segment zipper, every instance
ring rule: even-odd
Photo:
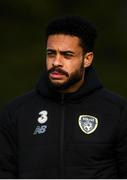
[[[60,130],[60,178],[63,179],[64,177],[64,122],[65,118],[64,103],[64,94],[62,94],[61,99],[61,115]]]

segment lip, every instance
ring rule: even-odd
[[[50,72],[50,77],[53,79],[60,79],[65,75],[58,72],[52,72],[51,74]]]

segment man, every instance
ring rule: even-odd
[[[48,25],[46,31],[46,69],[37,85],[36,89],[23,96],[18,98],[9,104],[2,112],[0,118],[0,141],[1,145],[0,152],[0,178],[87,178],[99,178],[103,179],[108,178],[127,178],[127,102],[122,98],[110,92],[103,87],[97,76],[92,64],[94,53],[94,43],[96,36],[96,30],[92,24],[77,16],[62,17],[51,21]]]

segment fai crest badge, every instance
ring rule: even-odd
[[[79,118],[78,122],[81,129],[85,134],[89,134],[93,133],[96,129],[98,125],[98,119],[96,117],[88,115],[80,115]]]

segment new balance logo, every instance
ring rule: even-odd
[[[36,127],[33,134],[34,135],[40,134],[44,134],[45,133],[47,129],[47,125],[45,125],[43,124],[47,123],[48,117],[48,112],[45,110],[43,110],[39,112],[39,116],[37,120],[37,122],[40,124],[36,126]],[[41,124],[42,124],[44,125],[39,125]]]
[[[33,135],[42,134],[46,132],[47,126],[48,125],[44,125],[40,126],[37,126],[33,134]]]

